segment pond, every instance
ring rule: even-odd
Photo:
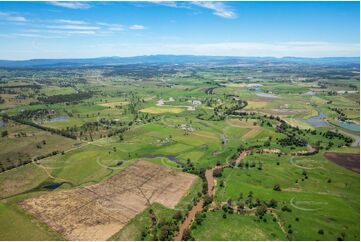
[[[280,98],[277,96],[272,94],[260,92],[257,92],[256,95],[260,97],[275,98]]]
[[[273,94],[267,93],[266,93],[258,86],[250,88],[249,87],[249,91],[253,91],[257,93],[255,94],[260,97],[273,98],[278,98],[280,97]]]
[[[305,92],[304,95],[315,95],[316,93],[312,91],[307,91],[309,92]]]
[[[178,164],[182,162],[181,161],[177,159],[175,155],[171,155],[157,154],[148,154],[143,156],[146,158],[158,158],[160,157],[167,158],[172,161]]]
[[[327,127],[329,126],[327,122],[324,120],[327,116],[322,112],[320,112],[319,115],[308,118],[310,119],[304,120],[308,123],[313,126],[318,127]]]
[[[348,130],[352,131],[356,131],[356,132],[360,131],[360,126],[357,124],[350,122],[345,122],[340,121],[336,122],[336,125]]]
[[[55,117],[51,117],[48,121],[52,122],[59,121],[64,121],[68,119],[68,117],[64,116],[57,116]]]
[[[336,92],[339,94],[348,94],[346,93],[350,94],[357,93],[357,91],[351,91],[353,90],[350,91],[344,90],[340,90]]]
[[[43,186],[43,188],[50,190],[54,190],[58,188],[59,187],[65,183],[63,182],[59,182],[61,183],[54,183],[47,185]]]
[[[260,87],[264,85],[257,83],[250,83],[246,85],[248,86],[246,87]]]

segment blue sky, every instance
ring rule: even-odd
[[[235,56],[295,56],[314,57],[337,56],[359,56],[360,28],[360,2],[166,2],[151,1],[153,2],[0,2],[0,59],[63,58],[79,58],[109,56],[127,56],[157,54],[230,55]]]

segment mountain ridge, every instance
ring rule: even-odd
[[[11,60],[0,60],[0,67],[5,68],[13,68],[58,67],[75,67],[116,65],[137,64],[164,63],[186,63],[214,61],[218,62],[223,61],[242,61],[275,62],[290,62],[328,64],[360,64],[360,57],[322,57],[318,58],[300,57],[294,57],[290,56],[284,57],[252,57],[230,56],[212,56],[190,55],[142,55],[140,56],[122,57],[116,56],[89,58],[70,58],[48,59]]]

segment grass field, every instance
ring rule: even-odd
[[[0,96],[4,101],[0,105],[0,162],[1,166],[0,181],[0,238],[4,240],[51,240],[74,239],[157,240],[162,237],[171,240],[172,236],[164,237],[164,230],[169,229],[174,233],[181,223],[179,211],[183,217],[202,196],[204,181],[203,172],[218,165],[224,166],[222,174],[216,177],[213,202],[202,210],[203,220],[189,224],[191,235],[198,240],[359,240],[360,177],[357,173],[326,159],[323,153],[332,152],[360,154],[359,146],[341,134],[348,134],[357,138],[359,133],[332,125],[321,127],[305,121],[322,113],[329,124],[336,124],[342,119],[349,119],[359,126],[359,93],[342,93],[359,89],[359,80],[352,65],[302,65],[296,62],[290,64],[280,63],[223,64],[206,63],[173,65],[159,64],[56,69],[0,69],[2,84]],[[195,178],[191,186],[181,184],[182,178],[169,183],[168,176],[181,173]],[[125,213],[110,211],[108,207],[117,208],[124,203],[132,212],[124,219]],[[158,169],[134,168],[140,159]],[[231,167],[244,150],[250,151],[240,162],[239,167]],[[256,213],[262,205],[266,206],[266,214],[259,217]],[[244,204],[242,212],[229,210]],[[127,185],[145,189],[123,190]],[[260,93],[272,94],[278,97],[261,97]],[[72,208],[75,212],[69,216],[62,216]],[[165,105],[156,106],[158,100],[165,100]],[[270,207],[271,199],[277,201],[277,206]],[[90,202],[81,209],[74,205],[82,205]],[[154,186],[158,188],[151,197]],[[70,133],[72,138],[64,137]]]
[[[140,110],[142,112],[154,114],[169,113],[180,113],[184,111],[185,110],[184,108],[174,107],[150,107],[148,108],[147,108]]]

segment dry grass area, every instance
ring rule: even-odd
[[[262,101],[248,101],[248,104],[245,109],[247,110],[252,109],[258,109],[266,107],[266,105],[270,102]]]
[[[163,106],[161,107],[151,107],[140,110],[140,112],[144,112],[153,114],[170,113],[180,113],[184,111],[185,109],[186,108],[178,107],[167,106]]]
[[[130,102],[122,101],[118,101],[114,102],[102,103],[98,104],[99,105],[105,107],[112,108],[124,106],[128,104]]]
[[[197,177],[190,174],[180,172],[145,161],[137,161],[136,163],[128,167],[102,183],[81,188],[48,193],[38,197],[27,199],[19,204],[37,218],[48,225],[61,234],[68,240],[106,240],[119,230],[129,221],[145,209],[152,203],[156,202],[170,208],[174,208],[176,204],[180,201]]]

